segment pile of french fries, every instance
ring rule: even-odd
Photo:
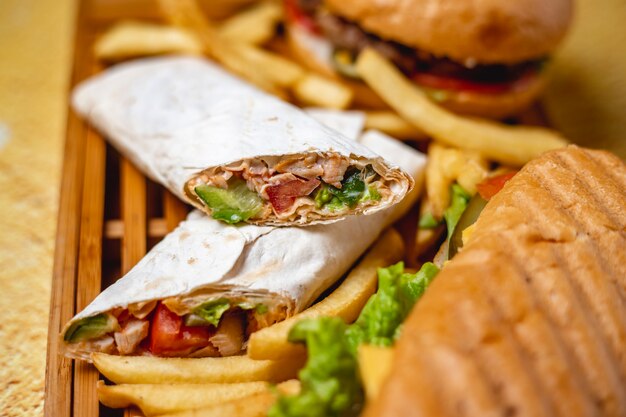
[[[293,317],[252,334],[248,342],[246,355],[237,357],[188,359],[145,357],[122,357],[95,353],[91,359],[100,372],[116,385],[97,384],[98,396],[103,405],[116,408],[136,406],[147,416],[264,416],[280,394],[295,394],[301,389],[296,375],[306,361],[306,349],[286,341],[289,331],[300,319],[324,316],[339,316],[347,322],[354,321],[369,298],[377,289],[377,268],[387,266],[403,258],[404,250],[402,240],[396,232],[390,230],[381,238],[332,293],[321,301]],[[196,0],[157,0],[166,23],[162,24],[130,21],[119,22],[108,30],[95,44],[95,56],[102,61],[112,63],[143,56],[176,53],[205,55],[220,63],[228,70],[271,94],[296,103],[334,109],[350,109],[354,92],[339,80],[321,76],[298,64],[287,55],[274,52],[283,49],[276,28],[283,19],[282,4],[274,1],[261,1],[220,21],[207,19]],[[400,140],[422,141],[431,138],[426,175],[426,195],[422,197],[421,212],[440,220],[450,200],[450,186],[456,182],[472,195],[476,192],[476,185],[503,167],[518,167],[547,150],[564,146],[567,142],[555,132],[539,127],[513,126],[455,115],[433,103],[389,62],[374,51],[366,50],[357,58],[356,67],[361,79],[386,102],[390,109],[379,111],[365,111],[365,128],[379,130]],[[375,397],[391,365],[392,349],[363,346],[359,351],[360,371],[368,401]],[[417,230],[415,251],[408,256],[413,259],[441,241],[444,226]]]

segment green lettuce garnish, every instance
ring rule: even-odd
[[[292,328],[289,334],[289,342],[305,342],[308,350],[308,360],[306,366],[298,373],[302,388],[300,394],[293,396],[281,396],[268,413],[269,417],[297,416],[302,417],[334,417],[356,415],[357,408],[354,413],[349,412],[354,405],[362,403],[363,391],[358,381],[357,360],[350,350],[345,337],[347,326],[339,317],[323,317],[316,319],[310,319],[301,321]]]
[[[256,215],[262,210],[263,204],[261,197],[256,193],[248,188],[246,182],[240,179],[236,178],[229,181],[228,185],[228,189],[224,189],[208,185],[201,185],[194,188],[195,192],[211,210],[213,218],[230,224],[234,224],[239,222],[248,220]]]
[[[370,201],[380,201],[382,197],[377,188],[371,185],[365,189],[365,191],[359,201],[359,202]]]
[[[342,181],[342,188],[340,189],[328,184],[322,184],[319,188],[315,196],[315,202],[317,208],[325,207],[332,211],[343,209],[346,207],[353,208],[360,202],[367,201],[379,201],[381,196],[377,189],[372,186],[366,186],[363,178],[365,171],[352,170],[348,172]]]
[[[398,329],[408,315],[413,306],[422,295],[428,285],[434,278],[439,270],[433,263],[425,263],[416,274],[404,273],[404,264],[400,262],[390,267],[378,270],[378,291],[369,299],[355,323],[350,326],[346,334],[351,348],[355,354],[359,344],[371,344],[381,346],[391,346],[398,337]]]
[[[450,205],[444,212],[444,217],[447,227],[447,239],[449,240],[452,235],[457,224],[461,216],[465,210],[472,196],[460,186],[457,184],[453,184],[451,192],[452,196]]]
[[[442,223],[436,219],[431,212],[426,212],[420,217],[419,222],[419,228],[424,229],[431,229],[436,227],[440,225]]]
[[[207,323],[217,327],[222,316],[231,306],[229,301],[225,299],[216,299],[203,304],[193,310],[193,314],[197,315]]]
[[[439,270],[433,263],[427,263],[415,274],[404,273],[404,264],[401,262],[392,266],[378,269],[379,289],[368,301],[355,323],[349,326],[338,317],[326,317],[304,320],[296,324],[289,333],[289,341],[294,342],[305,342],[308,350],[308,361],[299,374],[302,387],[300,394],[293,396],[281,396],[269,412],[269,417],[287,417],[350,416],[358,414],[363,403],[363,393],[358,374],[357,350],[359,345],[363,343],[389,346],[397,339],[403,321]]]
[[[362,179],[361,171],[355,170],[348,173],[341,182],[342,186],[341,190],[332,186],[329,187],[330,192],[339,199],[342,203],[351,208],[356,205],[363,195],[366,189],[364,181]]]
[[[74,343],[84,341],[84,340],[95,339],[117,330],[119,326],[117,319],[113,316],[105,313],[102,313],[91,317],[87,317],[77,321],[70,326],[64,335],[64,340],[67,342]]]

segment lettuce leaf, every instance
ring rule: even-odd
[[[470,194],[457,184],[453,184],[451,192],[452,192],[451,203],[449,207],[444,212],[444,217],[447,227],[447,239],[449,240],[452,235],[457,224],[461,216],[467,207],[471,196]]]
[[[409,313],[413,306],[422,295],[439,270],[433,263],[425,263],[416,274],[404,273],[404,264],[400,262],[390,267],[378,270],[379,283],[377,292],[368,301],[356,321],[347,331],[347,336],[351,350],[355,353],[359,344],[371,344],[381,346],[392,346],[399,334],[398,329]]]
[[[216,299],[203,304],[193,310],[193,314],[197,315],[209,324],[217,327],[222,316],[230,307],[230,302],[225,299]]]
[[[310,319],[301,321],[292,328],[289,334],[289,341],[294,342],[305,342],[308,350],[308,360],[306,366],[298,373],[302,386],[301,393],[294,396],[281,396],[268,413],[269,417],[299,416],[304,417],[336,417],[354,415],[359,411],[353,405],[362,403],[363,393],[358,377],[356,357],[351,352],[344,336],[347,326],[339,317],[324,317],[316,319]],[[354,412],[349,411],[354,408]]]
[[[322,184],[318,190],[315,197],[316,208],[326,207],[332,210],[338,210],[346,207],[353,208],[360,202],[369,200],[378,201],[382,198],[380,194],[376,188],[372,186],[366,186],[363,178],[365,171],[352,170],[348,172],[342,181],[342,188],[340,189],[328,184]]]
[[[391,345],[397,339],[403,321],[439,270],[433,263],[427,263],[415,274],[404,273],[404,264],[401,262],[392,266],[378,269],[379,286],[378,291],[369,300],[354,324],[348,326],[338,317],[326,317],[304,320],[296,324],[289,333],[289,341],[296,343],[304,341],[308,350],[308,360],[306,366],[300,371],[299,376],[302,386],[300,394],[293,396],[281,396],[269,412],[269,417],[289,417],[348,416],[357,415],[363,404],[363,393],[358,374],[357,349],[360,344]]]

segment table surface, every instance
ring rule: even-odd
[[[73,27],[77,0],[1,0],[0,5],[0,191],[0,289],[0,409],[8,416],[33,416],[42,414],[45,366],[47,321],[50,295],[50,286],[67,105],[67,89],[71,67]],[[555,64],[555,73],[562,75],[565,81],[572,73],[571,68],[578,68],[575,81],[578,90],[565,82],[556,83],[548,95],[549,108],[560,120],[577,120],[571,113],[587,115],[586,125],[577,129],[586,132],[596,123],[624,126],[626,105],[598,111],[602,104],[597,101],[580,100],[580,94],[589,93],[588,85],[605,101],[624,103],[626,96],[626,56],[612,47],[626,43],[626,27],[622,24],[607,24],[607,19],[617,22],[626,22],[626,4],[621,0],[579,0],[580,5],[575,28]],[[608,144],[619,149],[622,137],[611,137]],[[582,108],[581,103],[595,107],[593,114]],[[598,83],[594,74],[601,74],[602,83]],[[570,134],[575,137],[579,132],[572,130]]]
[[[0,413],[4,416],[37,416],[43,413],[43,402],[46,344],[53,255],[67,104],[67,93],[71,64],[75,2],[70,0],[0,0],[0,190],[0,287],[2,291],[0,302]]]

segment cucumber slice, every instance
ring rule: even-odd
[[[114,316],[104,313],[94,316],[88,317],[78,321],[71,325],[69,329],[65,332],[64,339],[66,342],[73,343],[79,342],[91,339],[95,339],[103,336],[108,333],[116,331],[119,327],[118,321]]]
[[[208,185],[202,185],[195,187],[195,192],[206,205],[211,209],[213,218],[227,223],[232,224],[247,220],[257,215],[262,211],[263,201],[255,192],[248,189],[246,182],[240,179],[229,181],[229,189],[223,189]]]

